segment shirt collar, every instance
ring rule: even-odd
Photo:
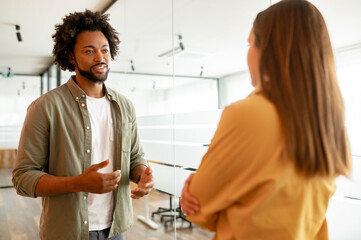
[[[105,94],[108,98],[110,101],[115,101],[115,99],[113,97],[113,93],[111,89],[107,88],[105,84],[103,84],[104,88]]]
[[[86,96],[85,92],[78,86],[74,80],[74,76],[71,76],[67,83],[67,87],[68,87],[75,101],[79,101],[81,98],[85,98]]]
[[[76,76],[71,76],[67,83],[67,85],[75,101],[78,101],[83,98],[86,98],[86,93],[78,86],[74,80],[74,77]],[[113,98],[113,94],[112,90],[107,88],[105,84],[103,84],[105,92],[105,94],[110,101],[115,101]]]

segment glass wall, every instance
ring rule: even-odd
[[[22,125],[26,112],[26,110],[29,104],[38,97],[40,96],[40,76],[22,76],[16,75],[11,78],[4,78],[0,77],[0,85],[4,87],[0,87],[0,113],[1,111],[0,124],[1,126],[10,125]]]
[[[173,55],[174,61],[174,74],[197,77],[199,82],[204,84],[208,81],[212,81],[216,84],[217,94],[212,95],[213,100],[217,99],[217,104],[213,104],[206,108],[189,111],[183,114],[174,114],[175,140],[175,160],[176,164],[175,171],[176,186],[175,193],[180,194],[184,183],[188,176],[196,171],[210,143],[218,123],[223,108],[231,102],[226,102],[229,98],[229,92],[225,91],[229,87],[235,91],[233,102],[242,99],[242,92],[245,92],[244,97],[252,91],[249,78],[245,79],[244,86],[240,87],[234,85],[226,85],[227,79],[245,72],[247,68],[247,40],[252,24],[253,19],[258,11],[267,6],[268,1],[246,1],[230,0],[225,2],[221,0],[203,1],[192,1],[174,0],[174,31],[173,44],[176,50]],[[187,235],[187,224],[178,221],[175,225],[176,229],[176,239],[210,239],[214,236],[213,232],[195,227],[191,235]],[[193,89],[193,93],[188,90],[193,102],[202,101],[202,94],[211,93],[205,85],[192,84],[188,87]],[[175,86],[174,93],[175,98],[185,102],[184,92],[181,86]],[[184,112],[181,104],[174,106],[174,112]],[[213,186],[203,186],[208,189]],[[206,79],[211,78],[215,80]]]
[[[121,93],[131,100],[136,110],[139,134],[146,158],[150,162],[155,180],[155,188],[163,192],[154,191],[148,196],[139,200],[133,200],[134,218],[134,225],[125,234],[126,239],[134,239],[157,238],[164,236],[173,237],[173,228],[166,233],[160,222],[160,217],[158,213],[152,219],[151,214],[157,211],[159,207],[163,207],[165,214],[175,213],[173,188],[174,184],[174,160],[173,155],[174,151],[172,142],[174,138],[172,127],[173,117],[172,113],[173,105],[173,89],[174,85],[173,72],[173,63],[170,58],[165,60],[158,57],[161,52],[172,50],[172,2],[168,0],[145,1],[141,0],[119,0],[108,11],[112,26],[117,29],[121,43],[119,56],[110,66],[110,72],[107,82],[108,86]],[[152,131],[154,126],[160,124],[151,117],[158,118],[162,121],[168,121],[167,128],[163,128],[161,132]],[[156,151],[148,151],[149,147],[152,150],[154,146],[158,147],[162,141],[162,155]],[[167,176],[167,181],[163,182],[159,180],[161,176]],[[154,227],[159,230],[150,230]],[[134,188],[135,184],[130,186]]]
[[[111,68],[108,85],[128,97],[133,103],[137,112],[140,137],[146,156],[154,170],[155,188],[148,200],[148,205],[144,202],[134,201],[135,211],[135,224],[131,230],[126,233],[128,239],[162,236],[171,239],[209,239],[215,234],[197,227],[190,231],[190,224],[182,220],[182,216],[179,212],[179,198],[183,184],[188,175],[196,170],[216,128],[222,109],[226,106],[247,96],[253,89],[247,67],[248,36],[256,14],[277,1],[261,0],[254,1],[222,0],[203,1],[165,0],[150,1],[138,0],[123,0],[117,2],[109,11],[112,23],[120,33],[122,43],[120,55]],[[355,77],[359,75],[357,66],[361,57],[357,50],[346,53],[336,54],[338,76],[346,107],[346,118],[355,162],[359,160],[360,133],[359,129],[360,115],[359,107],[361,102],[357,93],[360,87]],[[360,181],[360,164],[355,163],[351,182],[347,180],[338,180],[338,193],[355,197],[354,184]],[[150,221],[158,226],[158,230],[151,230],[151,223],[143,225],[137,220],[138,216],[148,216]],[[315,1],[329,23],[330,9],[319,1]],[[341,208],[336,204],[331,204],[330,223],[334,225],[340,221],[335,221],[331,214]],[[332,234],[337,237],[338,228],[334,227]],[[334,34],[338,30],[330,29],[331,38]]]
[[[15,160],[21,129],[26,113],[27,108],[31,102],[40,96],[40,87],[41,85],[40,76],[23,76],[15,75],[8,78],[0,77],[0,85],[2,86],[0,89],[0,160],[0,188],[12,186],[11,177],[11,173]]]
[[[247,67],[248,36],[257,13],[277,1],[261,0],[248,1],[232,0],[118,0],[107,10],[112,26],[118,31],[121,42],[119,56],[111,63],[107,86],[119,92],[132,101],[136,110],[139,133],[145,156],[153,170],[155,181],[155,189],[148,197],[133,201],[135,225],[125,233],[126,240],[139,239],[211,239],[214,233],[202,229],[187,222],[179,207],[179,199],[184,182],[189,175],[196,171],[212,138],[223,108],[232,103],[246,97],[253,89]],[[351,233],[356,229],[354,217],[359,209],[353,201],[361,198],[360,186],[361,182],[361,94],[360,67],[361,61],[361,46],[350,42],[332,38],[336,52],[337,74],[346,109],[346,122],[353,155],[353,171],[350,178],[338,178],[336,196],[331,201],[328,215],[330,238],[335,240],[344,229]],[[16,149],[21,126],[29,104],[40,95],[57,87],[57,68],[52,66],[43,74],[43,87],[39,76],[15,76],[10,79],[0,78],[0,84],[7,87],[0,88],[0,128],[7,127],[0,139],[1,148],[6,148],[6,144],[14,144],[8,147]],[[334,24],[332,4],[324,4],[321,0],[313,1],[324,15],[327,23],[331,26],[350,26],[345,14],[352,16],[356,8],[351,3],[342,5],[344,15],[336,18],[338,24]],[[61,71],[60,84],[66,83],[73,73]],[[10,142],[6,131],[13,129],[16,133],[14,140]],[[339,36],[337,28],[329,28],[331,37]],[[344,37],[348,32],[342,32]]]

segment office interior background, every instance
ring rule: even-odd
[[[271,0],[100,0],[35,0],[30,2],[25,0],[0,0],[0,73],[0,239],[38,239],[37,231],[40,211],[40,200],[19,198],[11,186],[11,172],[22,125],[28,105],[38,97],[68,81],[72,73],[59,70],[53,63],[52,51],[54,27],[68,13],[88,9],[110,14],[110,23],[118,31],[121,42],[119,56],[110,65],[110,72],[106,84],[129,98],[133,103],[137,112],[140,136],[145,153],[154,171],[155,189],[148,198],[135,202],[134,225],[126,234],[126,239],[210,239],[214,234],[184,221],[177,210],[179,197],[184,181],[188,175],[196,170],[210,142],[223,108],[233,102],[246,97],[253,90],[247,66],[248,37],[255,15],[277,1]],[[361,239],[361,45],[361,0],[310,0],[322,13],[326,21],[334,50],[338,79],[344,101],[346,121],[353,158],[353,170],[350,178],[338,177],[336,194],[331,198],[327,215],[330,239]],[[138,220],[139,215],[149,220],[153,228]],[[155,213],[159,207],[168,208],[164,213]],[[162,214],[167,216],[161,219]]]

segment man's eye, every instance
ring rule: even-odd
[[[110,51],[108,49],[104,49],[103,51],[104,53],[108,53]]]
[[[87,49],[86,53],[90,54],[94,52],[92,50],[88,50]]]

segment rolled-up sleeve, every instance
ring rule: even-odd
[[[48,156],[49,123],[44,113],[43,109],[38,108],[37,103],[33,102],[29,107],[23,126],[19,143],[15,166],[12,175],[12,180],[16,190],[19,195],[30,197],[36,197],[35,192],[36,185],[40,177],[47,173],[43,171],[46,165]]]

